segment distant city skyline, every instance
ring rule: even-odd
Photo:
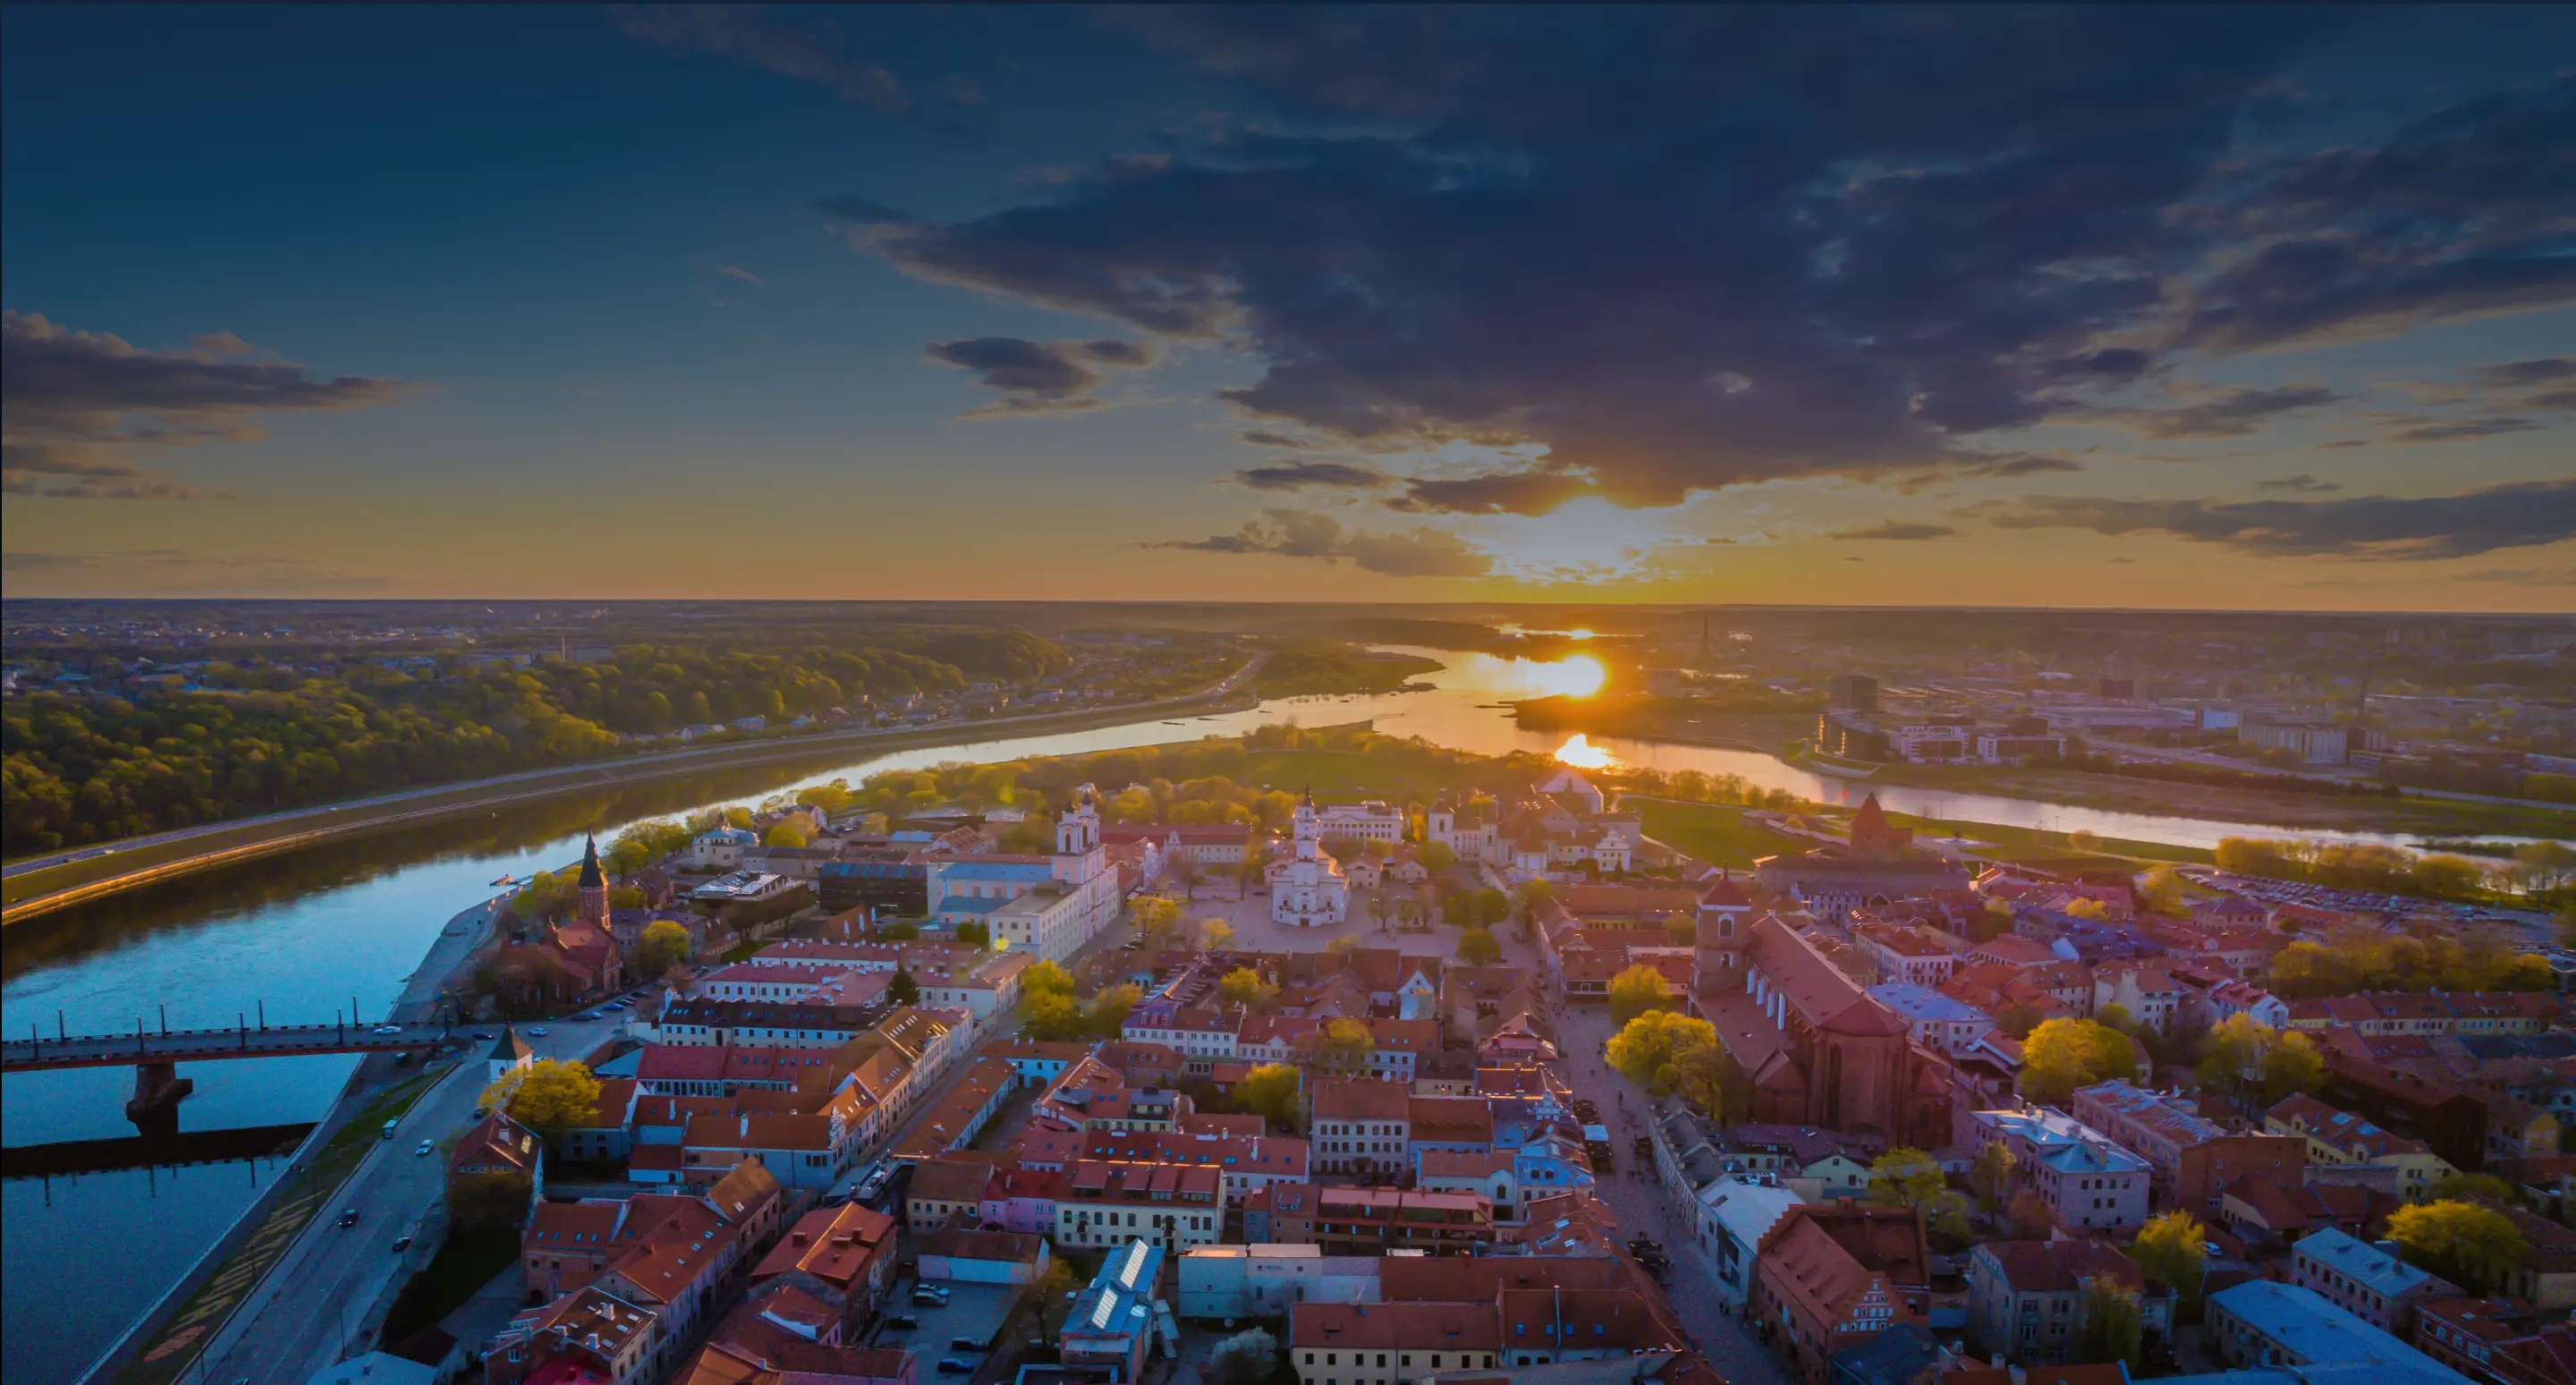
[[[2525,9],[866,9],[494,9],[0,10],[0,390],[5,390],[5,565],[9,595],[1704,602],[2538,611],[2576,608],[2576,11]]]

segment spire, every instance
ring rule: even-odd
[[[1310,784],[1304,791],[1301,802],[1301,806],[1310,809],[1315,807]]]
[[[585,853],[581,866],[577,884],[578,889],[606,889],[604,874],[596,848],[595,835],[586,835]]]

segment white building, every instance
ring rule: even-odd
[[[1273,871],[1272,912],[1274,922],[1303,927],[1338,925],[1346,919],[1348,903],[1348,883],[1337,862],[1320,848],[1320,815],[1309,791],[1295,810],[1292,852],[1283,871]]]
[[[693,869],[731,870],[739,866],[743,850],[758,845],[758,837],[748,830],[726,827],[720,827],[701,834],[692,840],[686,854],[685,865]]]
[[[1379,1256],[1326,1256],[1318,1245],[1307,1244],[1206,1245],[1184,1252],[1179,1259],[1179,1317],[1198,1319],[1282,1318],[1296,1303],[1359,1303],[1380,1301]]]
[[[1385,842],[1391,845],[1402,840],[1403,816],[1397,809],[1382,801],[1371,800],[1353,805],[1335,805],[1322,809],[1319,814],[1319,833],[1324,840],[1348,839]]]

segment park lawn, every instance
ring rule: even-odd
[[[1817,843],[1775,832],[1750,820],[1741,807],[1676,802],[1631,795],[1624,797],[1620,807],[1637,813],[1646,835],[1726,869],[1748,869],[1758,857],[1800,852]]]

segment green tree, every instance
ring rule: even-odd
[[[636,973],[643,976],[660,976],[689,959],[692,949],[686,925],[671,919],[655,919],[647,925],[638,939]]]
[[[1278,988],[1266,980],[1257,972],[1247,967],[1238,967],[1225,974],[1219,982],[1218,992],[1220,1000],[1226,1005],[1237,1006],[1256,1011],[1265,1010],[1278,996]]]
[[[517,1228],[531,1209],[533,1198],[532,1180],[525,1174],[499,1171],[459,1176],[448,1183],[447,1208],[461,1226],[487,1229]]]
[[[1609,1004],[1614,1025],[1622,1025],[1647,1010],[1669,1007],[1673,1001],[1671,991],[1662,973],[1653,967],[1639,964],[1626,967],[1614,977],[1609,987]]]
[[[982,949],[989,948],[991,941],[989,925],[978,921],[968,921],[959,923],[954,931],[957,944]]]
[[[1236,930],[1221,917],[1212,916],[1199,921],[1199,946],[1204,951],[1213,953],[1227,951],[1236,936]]]
[[[1274,1063],[1257,1066],[1236,1083],[1234,1096],[1247,1110],[1262,1116],[1274,1133],[1293,1133],[1303,1126],[1303,1073],[1295,1066]]]
[[[2321,1052],[2313,1039],[2303,1032],[2287,1031],[2263,1057],[2262,1074],[2266,1103],[2275,1103],[2295,1093],[2315,1093],[2325,1086],[2326,1072]]]
[[[2023,1040],[2041,1023],[2042,1013],[2036,1003],[2026,1000],[2012,1000],[2002,1006],[1996,1014],[1997,1028],[2008,1037],[2018,1041]]]
[[[1359,1020],[1337,1017],[1325,1021],[1317,1028],[1299,1037],[1292,1046],[1302,1064],[1322,1072],[1357,1073],[1367,1071],[1375,1043],[1369,1028]]]
[[[1105,989],[1095,996],[1086,1011],[1086,1028],[1100,1038],[1114,1039],[1120,1036],[1125,1020],[1142,997],[1141,989],[1133,984],[1120,984]]]
[[[775,848],[802,848],[808,844],[807,834],[795,825],[788,823],[781,823],[772,827],[764,838],[764,845]]]
[[[2139,1365],[2142,1340],[2143,1316],[2139,1296],[2107,1277],[2097,1277],[2088,1282],[2078,1312],[2077,1357],[2083,1363],[2124,1363],[2134,1369]]]
[[[2150,870],[2138,883],[2137,890],[2141,903],[2151,912],[2179,917],[2187,913],[2188,885],[2173,866],[2163,865]]]
[[[1052,960],[1042,959],[1029,967],[1021,976],[1022,996],[1031,998],[1047,994],[1069,997],[1074,993],[1075,983],[1070,974],[1058,963]]]
[[[1048,991],[1030,994],[1023,1004],[1023,1029],[1029,1037],[1043,1041],[1071,1040],[1081,1036],[1084,1028],[1081,1012],[1075,1001],[1067,994]]]
[[[2175,1210],[2151,1218],[2141,1229],[2128,1252],[2144,1276],[2170,1285],[2187,1302],[2197,1300],[2202,1290],[2205,1270],[2207,1230],[2190,1212]]]
[[[1456,854],[1447,844],[1438,842],[1425,842],[1417,848],[1416,857],[1427,870],[1437,873],[1448,869],[1456,863]]]
[[[1207,1385],[1266,1385],[1280,1364],[1277,1339],[1267,1330],[1255,1327],[1222,1338],[1211,1349],[1203,1377]]]
[[[2426,1195],[2428,1201],[2466,1201],[2481,1198],[2490,1199],[2500,1204],[2513,1205],[2522,1201],[2519,1190],[2506,1180],[2493,1174],[2478,1172],[2454,1172],[2433,1183]]]
[[[1498,963],[1503,955],[1501,946],[1488,927],[1469,927],[1461,934],[1457,946],[1458,959],[1472,966],[1488,966]]]
[[[1132,901],[1128,909],[1137,939],[1146,949],[1160,949],[1166,946],[1180,915],[1180,904],[1157,895],[1143,895]]]
[[[2127,1036],[2089,1020],[2062,1018],[2041,1023],[2024,1041],[2020,1091],[2025,1097],[2044,1104],[2064,1105],[2077,1087],[2117,1078],[2133,1078],[2137,1072],[2134,1051]]]
[[[2001,1209],[2011,1192],[2017,1161],[2005,1143],[1998,1141],[1986,1146],[1971,1168],[1969,1179],[1979,1209],[1991,1215]]]
[[[2501,1284],[2527,1258],[2528,1246],[2521,1232],[2506,1214],[2475,1202],[2442,1200],[2399,1208],[2388,1217],[2387,1233],[2408,1262],[2466,1288],[2473,1293],[2484,1293]]]
[[[1030,1283],[1030,1298],[1035,1308],[1041,1337],[1051,1338],[1062,1329],[1065,1312],[1082,1284],[1081,1278],[1071,1263],[1060,1257],[1050,1258]]]
[[[889,1001],[895,1006],[917,1006],[920,1000],[920,990],[916,981],[905,968],[899,966],[890,982],[886,993]]]
[[[2049,1238],[2055,1228],[2055,1216],[2046,1199],[2033,1189],[2026,1188],[2012,1194],[2006,1204],[2004,1214],[2005,1231],[2008,1238],[2022,1240],[2043,1240]]]
[[[1895,1147],[1880,1156],[1872,1163],[1869,1194],[1872,1201],[1913,1211],[1923,1219],[1927,1234],[1948,1242],[1964,1241],[1968,1233],[1966,1199],[1950,1188],[1937,1162],[1925,1151],[1908,1147]]]
[[[1554,887],[1547,879],[1541,878],[1523,882],[1514,886],[1508,896],[1513,917],[1525,924],[1530,922],[1539,906],[1554,899]]]
[[[570,1060],[538,1060],[525,1069],[506,1100],[506,1109],[515,1120],[550,1137],[576,1126],[588,1125],[596,1120],[602,1085],[585,1064]]]

